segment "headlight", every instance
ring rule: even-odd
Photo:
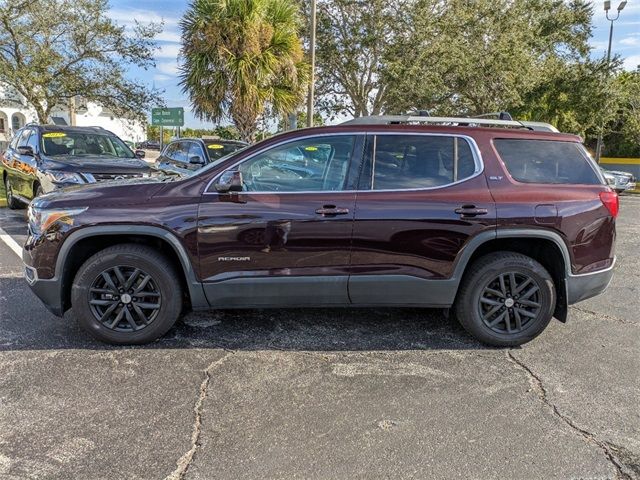
[[[55,170],[45,171],[45,175],[48,176],[51,181],[55,183],[71,183],[82,184],[86,182],[79,174],[71,172],[57,171]]]
[[[44,233],[56,226],[72,226],[74,223],[74,217],[87,210],[88,207],[84,207],[68,209],[39,209],[30,204],[28,210],[28,219],[29,231],[34,235],[39,235]]]

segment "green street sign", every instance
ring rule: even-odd
[[[181,107],[177,108],[152,108],[152,125],[162,126],[179,127],[184,126],[184,109]]]

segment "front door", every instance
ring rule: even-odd
[[[352,275],[349,282],[349,292],[352,303],[361,305],[384,304],[447,306],[453,302],[458,280],[454,278],[454,268],[462,250],[476,234],[494,231],[496,223],[495,207],[482,172],[481,160],[476,145],[464,136],[417,134],[381,134],[368,136],[365,166],[358,193],[354,227],[352,261]]]
[[[351,241],[355,204],[355,185],[364,142],[363,136],[341,135],[312,136],[279,144],[246,158],[232,169],[242,172],[244,184],[243,192],[219,194],[213,185],[204,193],[198,216],[198,236],[201,273],[207,298],[213,307],[280,305],[338,305],[348,303],[347,287]]]

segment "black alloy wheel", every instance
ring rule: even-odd
[[[532,277],[523,273],[513,271],[500,274],[488,282],[480,296],[478,304],[479,313],[484,324],[493,331],[500,334],[519,333],[526,329],[535,322],[541,312],[540,293],[540,287]]]
[[[89,290],[89,303],[91,312],[98,321],[108,329],[120,332],[133,332],[145,328],[155,320],[160,310],[162,302],[162,296],[152,276],[140,269],[123,265],[109,268],[101,272],[94,280]]]
[[[469,266],[459,287],[454,308],[455,314],[462,326],[478,340],[488,345],[504,347],[522,345],[539,335],[546,327],[552,318],[556,303],[556,288],[552,277],[542,264],[531,257],[511,251],[499,251],[482,256]]]

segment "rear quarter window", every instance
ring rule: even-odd
[[[572,142],[541,140],[511,139],[495,139],[494,144],[496,149],[510,174],[515,180],[525,183],[574,184],[602,184],[601,180],[594,168],[591,160],[581,144]]]

